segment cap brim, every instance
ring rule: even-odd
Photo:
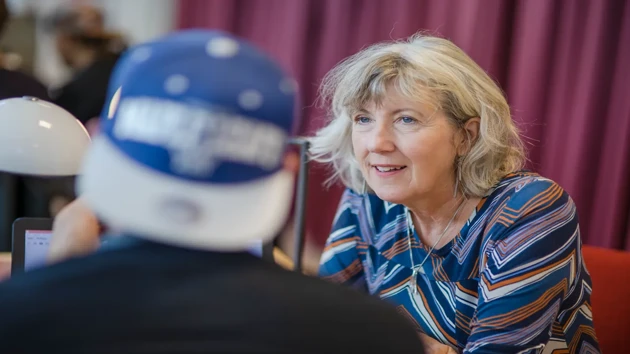
[[[103,222],[123,231],[159,242],[204,249],[232,251],[249,249],[257,241],[267,242],[278,234],[286,223],[292,200],[294,177],[293,173],[282,170],[266,178],[251,182],[235,184],[214,184],[186,181],[152,170],[133,161],[116,148],[106,137],[99,136],[94,138],[85,158],[82,170],[77,180],[77,192],[91,207]]]

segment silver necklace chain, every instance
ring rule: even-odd
[[[419,270],[422,270],[422,266],[426,262],[437,245],[442,239],[468,199],[464,195],[464,198],[453,215],[440,235],[429,250],[426,256],[418,266],[415,266],[412,250],[412,239],[414,227],[413,221],[411,217],[409,209],[405,208],[406,217],[407,221],[407,229],[408,243],[411,265],[412,270],[411,283],[413,290],[417,295],[417,277]]]

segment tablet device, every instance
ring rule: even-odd
[[[12,237],[12,263],[11,274],[16,274],[36,268],[45,265],[52,232],[53,218],[19,218],[13,222]]]

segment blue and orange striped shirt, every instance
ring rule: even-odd
[[[445,246],[432,252],[416,279],[417,292],[412,291],[411,254],[417,266],[427,255],[428,247],[420,243],[418,235],[414,233],[409,252],[405,211],[403,206],[386,202],[371,194],[361,195],[347,189],[341,199],[332,231],[321,259],[320,275],[329,280],[361,288],[392,303],[422,332],[464,353],[599,353],[599,346],[594,332],[590,302],[591,280],[583,261],[577,213],[574,203],[565,191],[552,181],[530,172],[521,172],[507,175],[479,203],[457,236]]]

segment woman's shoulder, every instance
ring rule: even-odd
[[[544,219],[547,226],[558,223],[564,224],[573,220],[577,221],[577,213],[574,203],[566,191],[556,182],[539,174],[527,171],[520,171],[505,176],[485,198],[485,212],[494,225],[489,226],[504,229],[510,229],[527,225],[533,225]]]
[[[494,199],[509,200],[512,205],[519,203],[525,203],[533,198],[538,198],[541,194],[552,193],[558,197],[568,197],[568,195],[560,185],[554,181],[550,179],[533,172],[527,171],[521,171],[508,174],[504,177],[487,193],[485,198],[493,200]]]

